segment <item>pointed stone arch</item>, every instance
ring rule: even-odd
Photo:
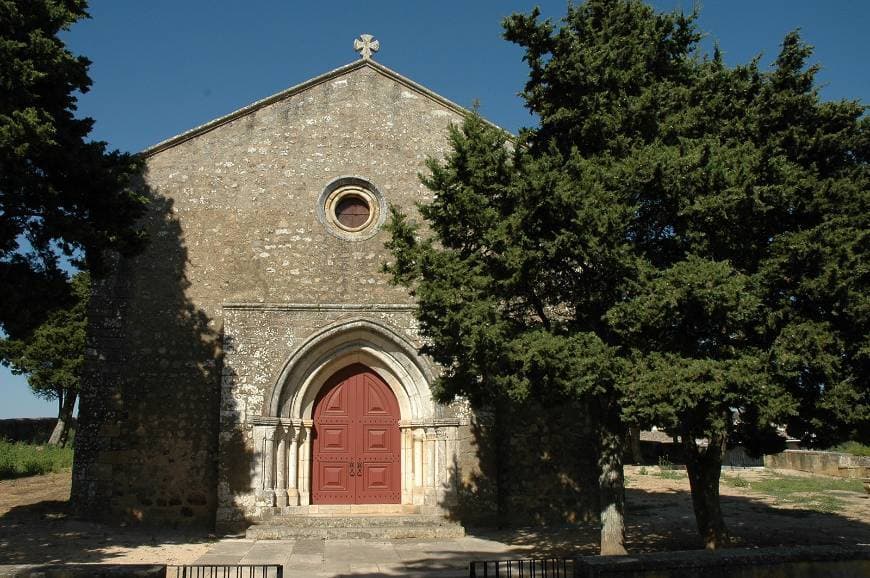
[[[311,420],[315,397],[325,381],[338,370],[355,363],[362,363],[370,367],[390,386],[398,400],[403,421],[417,421],[429,419],[435,414],[430,387],[434,377],[432,367],[417,351],[412,343],[388,325],[368,319],[358,318],[336,322],[321,329],[311,336],[288,357],[263,403],[263,417]]]
[[[358,363],[377,374],[395,396],[399,406],[401,507],[412,505],[417,511],[438,512],[448,495],[453,495],[453,471],[460,458],[460,407],[452,408],[438,404],[431,398],[431,388],[438,371],[432,362],[419,354],[413,338],[401,327],[412,326],[411,307],[406,305],[312,304],[227,304],[225,376],[222,392],[222,440],[229,440],[240,434],[249,453],[241,456],[225,441],[221,447],[222,499],[221,520],[240,515],[255,518],[283,513],[310,514],[312,482],[314,425],[313,412],[318,394],[330,378],[347,366]],[[294,344],[291,330],[285,333],[291,340],[290,350],[284,349],[285,340],[258,340],[263,327],[300,329],[321,323],[326,319],[332,319]],[[250,488],[233,494],[229,476],[240,457],[250,466]],[[396,317],[401,323],[394,325],[385,319]],[[263,369],[272,364],[268,377]]]

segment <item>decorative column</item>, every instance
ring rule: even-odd
[[[289,447],[289,469],[287,495],[288,495],[288,506],[299,506],[298,475],[298,463],[299,457],[298,453],[299,435],[299,428],[292,425],[288,427]]]
[[[287,434],[284,426],[280,425],[276,428],[277,443],[276,476],[275,506],[284,507],[288,505],[287,488]]]
[[[264,448],[265,428],[259,425],[252,425],[252,435],[253,453],[251,462],[252,488],[254,488],[257,501],[262,501],[263,497],[263,483],[264,459],[263,450]]]
[[[441,503],[448,507],[454,505],[458,502],[458,497],[462,482],[462,469],[460,461],[459,436],[459,425],[446,428],[445,452],[446,458],[450,463],[448,470],[448,474],[449,478],[445,481],[444,487],[445,493]]]
[[[303,420],[302,426],[303,434],[302,432],[301,449],[302,455],[299,461],[301,468],[299,477],[300,505],[309,505],[311,502],[311,474],[312,470],[311,453],[311,437],[313,424],[313,420]]]
[[[447,453],[446,449],[447,443],[447,437],[446,428],[440,426],[436,431],[435,466],[435,487],[440,497],[446,484],[445,483],[449,474],[449,464],[447,458]]]
[[[265,505],[270,507],[274,505],[274,500],[275,494],[274,487],[274,470],[275,446],[274,442],[275,432],[275,427],[269,427],[265,434],[263,451],[264,459],[263,486],[263,493]]]
[[[434,490],[435,486],[436,467],[436,430],[432,427],[428,427],[426,430],[426,470],[425,485],[429,491]]]
[[[424,430],[420,428],[414,430],[413,438],[414,442],[413,452],[414,458],[414,483],[415,489],[424,486],[423,468],[423,450]]]
[[[423,470],[424,466],[423,453],[424,430],[422,428],[414,429],[413,438],[413,455],[414,475],[413,504],[422,504],[424,501],[424,479]]]
[[[412,503],[412,494],[414,481],[413,464],[413,431],[406,426],[400,426],[401,464],[401,474],[402,504]]]

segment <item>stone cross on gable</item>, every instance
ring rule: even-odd
[[[360,53],[361,57],[364,59],[371,59],[373,53],[377,52],[379,49],[379,43],[371,34],[361,34],[359,38],[354,40],[354,50]]]

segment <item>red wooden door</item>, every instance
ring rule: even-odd
[[[312,503],[324,504],[401,503],[399,413],[397,400],[390,389],[377,374],[362,364],[355,364],[339,371],[326,382],[315,404],[313,450]]]

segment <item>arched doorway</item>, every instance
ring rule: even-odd
[[[313,415],[312,474],[312,504],[401,504],[401,443],[399,427],[400,414],[398,401],[388,385],[370,368],[360,363],[355,363],[338,371],[329,378],[321,389],[315,402]]]

